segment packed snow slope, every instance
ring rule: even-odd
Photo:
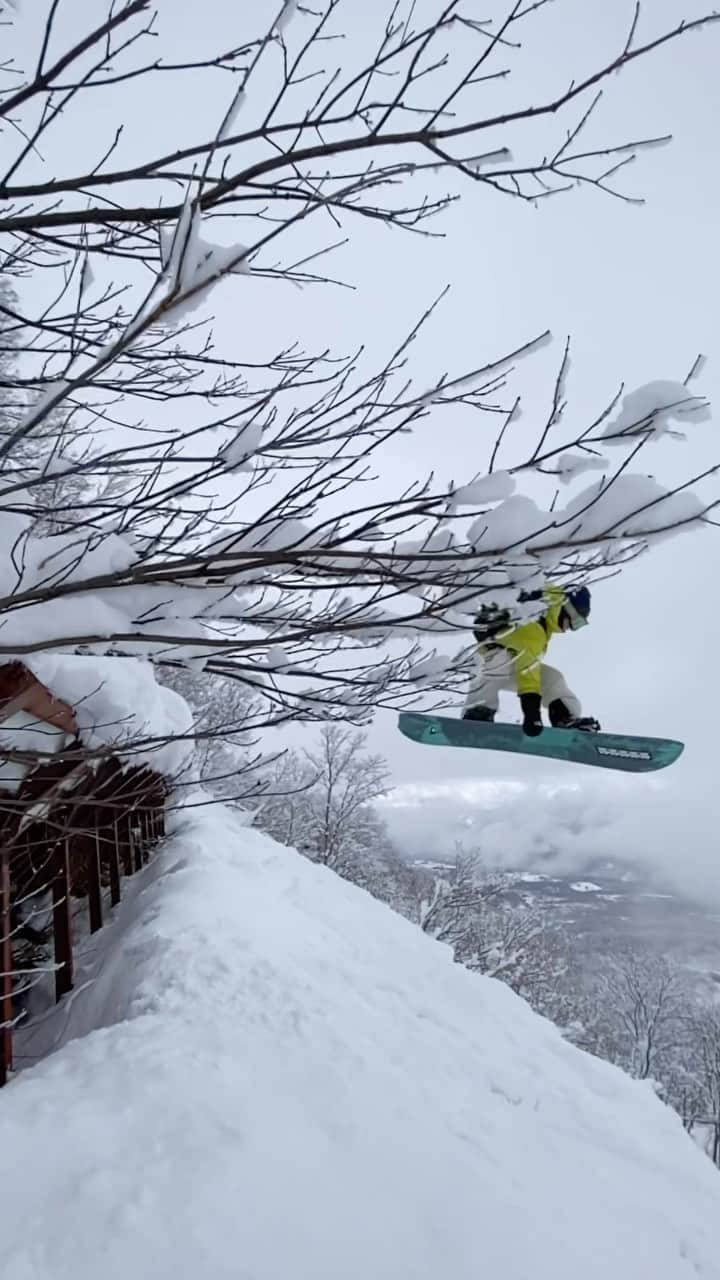
[[[575,1049],[499,982],[479,978],[452,963],[450,952],[356,888],[249,829],[226,809],[187,811],[164,851],[146,871],[142,891],[122,905],[93,984],[78,993],[67,1017],[74,1039],[0,1093],[2,1275],[14,1280],[310,1280],[680,1280],[720,1278],[720,1178],[651,1089]]]

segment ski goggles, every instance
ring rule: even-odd
[[[575,631],[587,625],[589,621],[588,617],[580,613],[575,607],[569,599],[565,599],[563,607],[565,612],[569,620],[571,630]]]

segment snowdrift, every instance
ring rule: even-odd
[[[579,1280],[712,1280],[720,1276],[720,1184],[717,1173],[649,1088],[575,1049],[506,988],[453,965],[449,952],[362,892],[249,829],[227,809],[188,810],[162,855],[145,872],[142,890],[122,904],[92,981],[62,1013],[66,1044],[0,1094],[0,1147],[4,1160],[0,1218],[4,1275],[10,1280],[232,1280]]]

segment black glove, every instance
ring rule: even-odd
[[[523,721],[522,728],[525,735],[531,737],[535,737],[542,733],[543,729],[541,714],[541,695],[533,693],[525,693],[520,695],[520,701],[523,714]]]

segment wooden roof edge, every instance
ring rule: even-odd
[[[77,735],[78,727],[73,708],[58,697],[20,660],[0,664],[0,724],[18,711],[26,711],[39,721],[50,724],[72,735]]]

